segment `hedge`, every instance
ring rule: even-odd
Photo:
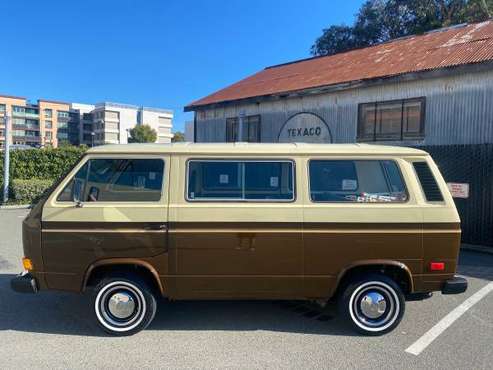
[[[43,179],[56,180],[66,173],[81,157],[88,148],[84,146],[66,146],[59,148],[28,149],[24,150],[12,150],[10,153],[10,179]],[[0,183],[3,179],[3,159],[4,153],[0,153]]]
[[[54,181],[50,180],[37,179],[23,180],[16,179],[12,181],[10,195],[15,203],[26,204],[30,204],[34,203],[42,196],[44,192],[52,186]]]
[[[25,150],[12,150],[10,153],[10,174],[9,203],[20,204],[34,203],[43,193],[47,189],[57,180],[65,174],[82,156],[87,149],[85,146],[65,146],[58,148],[27,149]],[[0,201],[3,202],[3,167],[4,153],[0,152]]]

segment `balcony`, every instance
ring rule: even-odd
[[[12,142],[23,142],[27,141],[32,142],[37,142],[37,143],[41,142],[41,138],[38,136],[13,136],[12,138]]]

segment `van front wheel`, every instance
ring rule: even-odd
[[[100,283],[95,287],[93,299],[95,313],[99,326],[108,333],[121,336],[126,335],[130,335],[146,328],[154,318],[156,311],[156,300],[152,292],[144,281],[137,277],[128,277],[111,277],[102,279]]]
[[[403,316],[405,308],[405,300],[401,288],[390,278],[384,275],[370,274],[354,280],[347,286],[339,302],[339,307],[341,312],[349,323],[359,332],[366,335],[381,335],[391,331],[398,325]]]

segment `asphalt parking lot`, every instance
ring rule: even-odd
[[[407,302],[406,311],[403,321],[395,331],[382,337],[364,337],[356,335],[338,319],[332,307],[322,311],[313,306],[299,302],[262,302],[254,301],[222,302],[173,302],[161,301],[154,321],[147,330],[131,337],[115,338],[103,334],[95,324],[87,297],[80,295],[51,292],[44,292],[34,295],[18,294],[10,290],[10,279],[21,270],[21,222],[28,210],[0,210],[0,368],[158,368],[403,368],[492,369],[493,363],[493,291],[487,292],[493,278],[493,255],[470,252],[461,253],[459,272],[469,280],[469,289],[465,294],[446,296],[436,293],[427,300]],[[482,296],[474,305],[462,304],[477,292]],[[422,348],[429,336],[422,337],[431,330],[438,335],[426,346]],[[417,345],[422,350],[418,355],[410,353]],[[449,320],[452,315],[457,319],[453,323]]]

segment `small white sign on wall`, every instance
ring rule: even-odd
[[[447,183],[447,185],[452,196],[452,197],[457,198],[461,198],[465,199],[469,198],[469,184],[467,183]]]

